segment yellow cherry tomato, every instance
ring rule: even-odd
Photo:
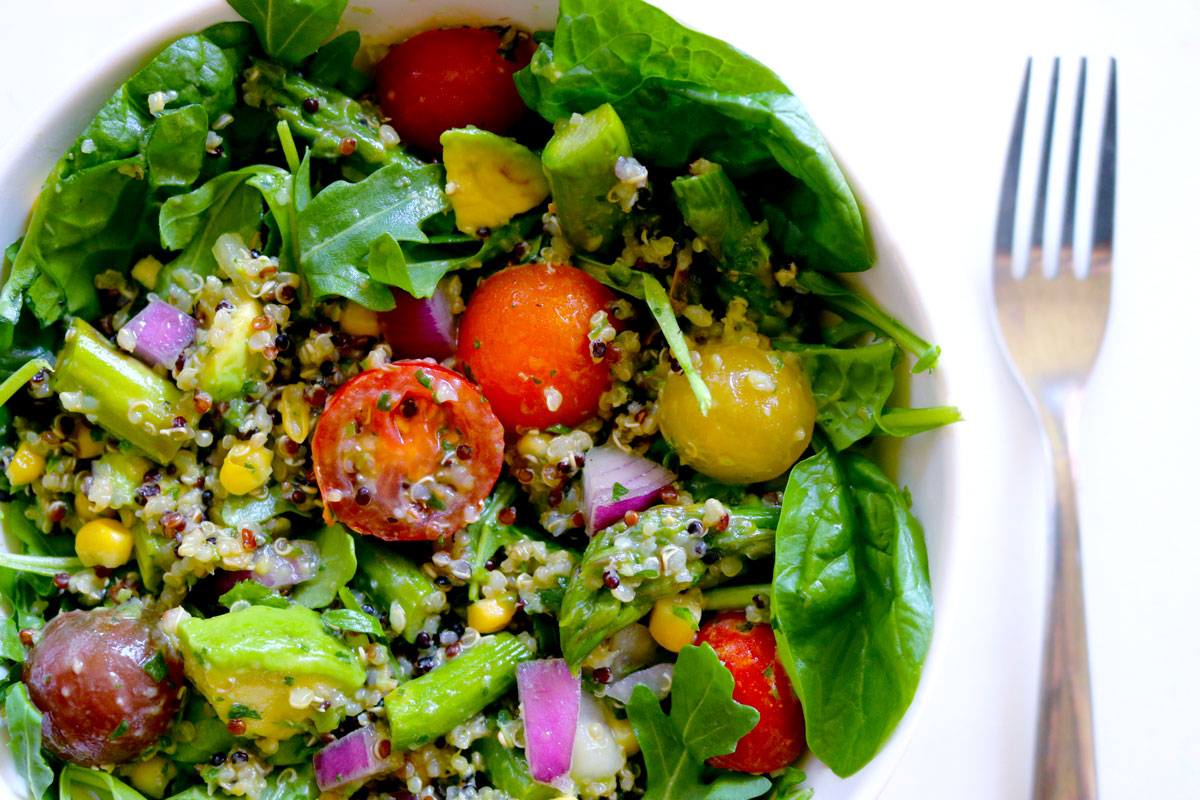
[[[728,483],[740,484],[764,481],[782,474],[798,460],[811,440],[816,411],[808,381],[798,367],[783,355],[742,344],[713,342],[698,346],[700,375],[712,393],[712,405],[707,416],[702,415],[696,399],[683,374],[674,372],[667,377],[659,399],[660,426],[663,434],[678,453],[682,462],[709,476]]]

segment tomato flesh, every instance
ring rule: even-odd
[[[592,277],[577,268],[544,264],[527,264],[500,271],[479,285],[470,298],[460,324],[457,357],[491,403],[498,418],[510,431],[518,427],[543,428],[558,424],[575,425],[597,413],[601,395],[612,386],[607,360],[593,358],[589,335],[596,312],[607,312],[616,296]]]
[[[440,153],[439,136],[446,130],[471,125],[497,133],[503,133],[526,111],[511,76],[530,62],[533,50],[532,42],[525,38],[505,54],[500,34],[492,29],[457,28],[426,31],[397,44],[378,65],[376,79],[378,102],[403,141]]]
[[[426,360],[394,363],[361,373],[343,385],[327,404],[313,433],[313,456],[315,472],[328,520],[335,518],[356,531],[388,540],[425,540],[446,537],[477,517],[500,472],[503,460],[503,429],[480,392],[457,373]]]
[[[778,659],[774,635],[769,625],[749,622],[742,611],[728,611],[720,614],[701,628],[695,644],[707,643],[713,647],[721,661],[731,672],[735,681],[733,700],[754,707],[760,715],[757,725],[740,740],[733,753],[708,759],[713,767],[752,773],[765,773],[784,768],[794,762],[805,748],[803,711],[782,664]]]

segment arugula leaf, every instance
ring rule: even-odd
[[[310,580],[299,584],[293,591],[291,596],[293,601],[309,608],[318,609],[329,605],[337,595],[339,589],[343,588],[354,576],[357,566],[354,538],[342,524],[334,524],[322,528],[309,538],[316,543],[319,553],[319,566],[317,575]]]
[[[720,770],[716,779],[706,784],[701,781],[706,760],[711,757],[731,753],[739,740],[757,724],[759,715],[754,708],[737,703],[732,698],[734,683],[732,674],[721,663],[712,647],[706,643],[699,647],[688,645],[679,653],[671,696],[670,714],[664,714],[658,700],[647,686],[636,687],[626,709],[645,759],[647,778],[646,800],[682,800],[694,798],[720,798],[724,800],[747,800],[765,793],[770,787],[770,781],[762,777]]]
[[[18,774],[26,781],[32,797],[41,798],[53,781],[54,775],[41,750],[42,732],[42,715],[32,703],[22,682],[16,682],[8,691],[5,701],[5,716],[12,750]]]
[[[71,764],[67,764],[62,771],[59,780],[59,800],[76,800],[81,797],[91,800],[147,800],[144,796],[110,773],[100,770],[90,769]]]
[[[384,634],[379,620],[375,617],[371,616],[360,610],[346,608],[327,611],[321,615],[322,624],[331,631],[349,631],[372,635],[379,638],[383,638]]]
[[[810,198],[814,212],[802,218],[804,233],[802,255],[822,270],[853,271],[869,268],[875,257],[863,215],[847,181],[803,105],[771,70],[725,42],[687,29],[660,10],[640,0],[562,0],[552,46],[542,43],[529,66],[514,77],[525,103],[552,122],[611,102],[626,126],[636,156],[660,167],[681,167],[700,155],[722,164],[737,176],[782,167],[787,182]]]
[[[349,0],[228,0],[230,6],[253,26],[267,54],[288,62],[297,63],[314,52],[334,31]]]
[[[905,325],[888,314],[871,300],[843,285],[831,277],[806,269],[797,275],[797,284],[806,291],[819,297],[838,314],[861,320],[880,336],[891,339],[907,352],[915,356],[917,360],[911,369],[912,374],[935,368],[940,354],[940,348],[927,342],[908,329]]]
[[[784,497],[781,521],[776,532],[776,556],[771,604],[772,620],[781,659],[804,708],[807,742],[813,753],[839,776],[855,773],[873,757],[912,701],[934,622],[924,535],[901,493],[872,462],[856,454],[837,455],[827,446],[792,469]]]
[[[305,71],[311,81],[329,86],[337,86],[350,95],[357,95],[366,89],[370,81],[369,77],[352,66],[361,44],[361,37],[358,31],[350,30],[342,33],[324,45],[314,54]]]
[[[244,601],[254,605],[262,605],[275,608],[288,608],[288,601],[277,591],[269,588],[253,580],[242,580],[218,598],[218,602],[228,608],[237,602]]]
[[[316,300],[332,295],[347,297],[377,312],[394,308],[394,299],[386,286],[362,271],[359,265],[368,258],[372,244],[386,235],[399,240],[424,242],[428,239],[419,226],[428,218],[448,210],[449,203],[442,189],[442,168],[435,165],[412,167],[402,162],[385,166],[358,183],[336,182],[321,190],[297,216],[301,262]]]
[[[191,186],[200,175],[205,160],[208,129],[208,114],[200,104],[193,104],[175,110],[164,112],[151,129],[143,149],[151,189],[156,190],[163,188],[183,188]]]
[[[772,791],[767,800],[811,800],[814,793],[814,788],[803,786],[807,779],[806,773],[801,769],[794,767],[787,767],[774,781]]]
[[[409,264],[400,245],[392,235],[385,233],[371,243],[367,261],[367,272],[372,279],[381,283],[399,288],[416,298],[427,298],[432,296],[440,280],[448,270],[445,262],[419,263]]]
[[[679,326],[668,296],[661,284],[650,273],[642,273],[643,292],[650,311],[658,323],[669,346],[672,355],[680,367],[695,395],[702,415],[706,416],[712,404],[712,396],[710,390],[701,377],[692,360],[690,350]]]

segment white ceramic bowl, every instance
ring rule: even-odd
[[[806,768],[818,800],[867,800],[879,795],[911,737],[923,707],[933,693],[951,625],[958,580],[956,561],[956,505],[959,495],[957,439],[953,428],[905,441],[899,452],[899,480],[911,490],[915,510],[924,525],[928,542],[935,607],[935,630],[918,692],[908,712],[879,754],[860,773],[842,780],[810,756]],[[26,146],[0,154],[0,186],[7,188],[0,200],[0,246],[21,236],[33,200],[50,169],[115,88],[168,42],[216,22],[238,18],[223,0],[180,0],[178,12],[162,21],[139,27],[131,20],[128,39],[102,66],[63,92],[57,103],[11,140]],[[366,43],[396,41],[419,30],[436,27],[511,22],[533,30],[553,28],[558,4],[527,0],[355,0],[343,18],[343,27],[360,30]],[[855,279],[889,311],[926,338],[936,339],[928,317],[908,275],[904,260],[857,182],[855,191],[864,207],[878,252],[877,266]],[[910,398],[913,406],[950,404],[944,372],[913,377]],[[28,797],[6,742],[0,742],[0,800]]]

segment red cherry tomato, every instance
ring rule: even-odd
[[[448,536],[476,517],[500,473],[503,459],[503,429],[479,391],[459,374],[431,362],[406,362],[391,364],[358,374],[332,396],[318,421],[313,438],[313,457],[316,477],[329,521],[335,517],[355,531],[388,540],[435,539]]]
[[[730,669],[735,681],[733,700],[758,709],[760,716],[758,724],[739,741],[733,753],[708,759],[713,767],[752,773],[765,773],[786,767],[798,758],[805,746],[803,712],[783,666],[777,657],[775,637],[769,625],[749,622],[743,612],[729,611],[720,614],[701,628],[695,644],[708,643],[713,647],[724,666]]]
[[[445,130],[471,125],[497,133],[504,133],[526,110],[511,76],[528,64],[534,49],[531,40],[525,39],[508,53],[502,52],[501,37],[496,31],[470,28],[425,31],[394,46],[377,67],[376,82],[379,103],[403,141],[440,153],[439,137]]]
[[[482,282],[471,296],[460,324],[457,356],[488,399],[501,422],[510,430],[519,426],[544,428],[557,424],[574,425],[596,414],[600,396],[612,385],[607,361],[593,359],[588,336],[595,313],[607,310],[616,297],[598,281],[577,268],[544,264],[529,264],[505,269]]]

